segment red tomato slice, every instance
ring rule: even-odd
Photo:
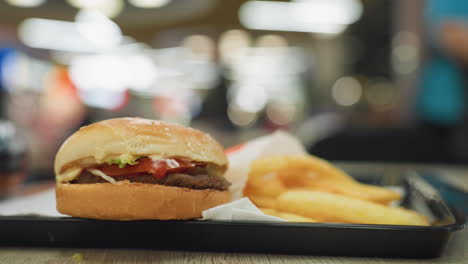
[[[243,148],[245,144],[240,144],[236,145],[232,147],[225,150],[225,154],[227,154],[228,155],[236,152]]]
[[[118,164],[104,165],[97,168],[104,173],[109,176],[122,176],[141,173],[148,173],[153,175],[158,178],[162,178],[168,173],[182,172],[190,168],[201,165],[205,165],[203,163],[195,162],[188,162],[181,160],[175,160],[179,163],[179,167],[173,168],[169,167],[165,161],[154,161],[149,158],[141,158],[137,160],[139,164],[132,165],[128,165],[123,168],[119,168]]]

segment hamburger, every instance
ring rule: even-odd
[[[207,134],[191,128],[159,121],[137,118],[118,118],[101,121],[81,128],[67,139],[60,148],[56,156],[54,167],[56,178],[56,194],[57,210],[61,213],[76,217],[100,219],[126,220],[147,219],[186,219],[199,218],[204,210],[230,201],[229,182],[222,176],[227,168],[227,159],[220,144]]]

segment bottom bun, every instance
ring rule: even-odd
[[[56,187],[56,195],[57,209],[60,213],[76,217],[98,219],[121,220],[154,219],[168,220],[169,219],[187,219],[200,218],[202,215],[202,211],[221,204],[229,202],[231,197],[229,191],[207,190],[200,190],[154,184],[135,183],[125,182],[119,182],[115,184],[109,183],[83,184],[62,184],[58,183]]]

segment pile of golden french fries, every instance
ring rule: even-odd
[[[251,165],[248,179],[243,192],[244,196],[248,197],[266,214],[276,216],[290,221],[299,222],[357,223],[366,224],[413,225],[427,226],[429,223],[426,217],[414,211],[398,207],[388,206],[394,201],[401,200],[401,195],[397,192],[385,188],[359,183],[346,173],[327,162],[314,156],[274,156],[257,159]]]

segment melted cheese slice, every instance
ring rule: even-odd
[[[82,170],[82,168],[76,167],[74,168],[72,168],[61,174],[57,176],[57,180],[60,182],[68,182],[73,180],[81,174]]]

